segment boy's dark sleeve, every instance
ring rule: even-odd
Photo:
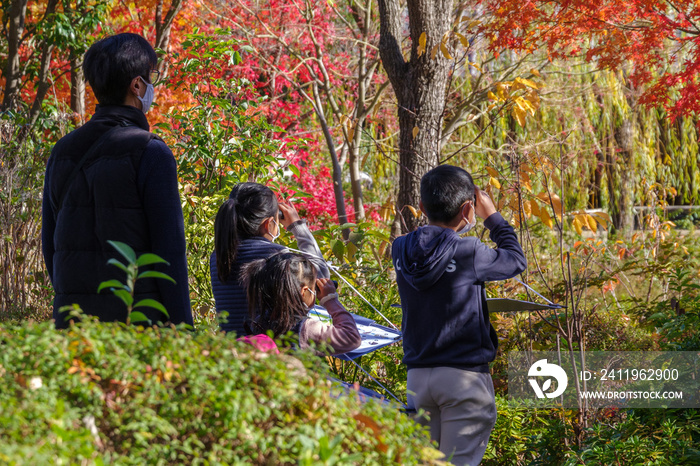
[[[163,279],[156,279],[160,292],[162,303],[168,312],[172,323],[176,324],[183,323],[193,325],[193,320],[190,302],[183,214],[179,194],[176,162],[172,153],[165,143],[159,140],[152,140],[147,146],[142,157],[138,175],[139,188],[142,192],[144,207],[151,235],[151,252],[168,261],[170,265],[158,264],[155,269],[166,274],[175,280],[176,284]]]
[[[527,261],[513,228],[499,213],[494,213],[484,221],[485,227],[490,230],[490,238],[497,244],[497,249],[492,249],[480,241],[475,244],[474,267],[477,279],[482,282],[509,279],[524,271],[527,266]]]

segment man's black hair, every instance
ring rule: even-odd
[[[94,43],[85,54],[83,64],[83,70],[85,77],[90,84],[99,103],[103,105],[120,105],[124,103],[130,83],[134,78],[141,76],[146,82],[150,82],[150,70],[157,68],[157,55],[150,43],[140,35],[131,33],[122,33],[102,39]]]
[[[461,168],[449,165],[440,165],[424,175],[421,180],[420,191],[421,199],[428,220],[448,224],[459,214],[461,206],[466,202],[475,198],[475,189],[472,177],[468,172]]]

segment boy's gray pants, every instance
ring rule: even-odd
[[[408,402],[409,408],[422,409],[428,412],[429,419],[418,417],[417,421],[430,427],[431,439],[439,443],[439,448],[453,464],[460,466],[464,465],[475,466],[479,464],[484,454],[489,438],[497,417],[493,384],[490,373],[482,373],[447,367],[409,369],[407,378]]]

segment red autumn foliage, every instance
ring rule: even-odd
[[[550,58],[582,57],[602,68],[621,69],[629,73],[628,78],[631,85],[642,90],[639,102],[649,106],[664,106],[671,118],[700,111],[700,90],[697,83],[700,72],[700,3],[681,0],[565,0],[558,2],[539,0],[481,0],[480,3],[492,14],[493,20],[482,24],[482,31],[492,39],[491,46],[495,52],[507,49],[528,52],[544,47]]]

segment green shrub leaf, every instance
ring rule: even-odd
[[[144,307],[149,307],[157,309],[163,313],[169,318],[169,315],[165,308],[162,304],[157,301],[153,299],[143,299],[135,304],[133,308]]]
[[[137,259],[136,260],[136,255],[134,251],[130,246],[126,244],[121,242],[108,240],[107,242],[112,246],[130,263],[135,263]]]
[[[127,306],[131,306],[133,302],[133,298],[131,294],[125,289],[114,289],[113,292],[116,296],[120,298]]]
[[[107,261],[108,266],[109,265],[113,265],[119,268],[125,272],[126,273],[128,273],[128,267],[116,259],[112,258]]]
[[[166,274],[161,272],[155,271],[145,271],[138,275],[137,279],[146,278],[158,278],[165,279],[175,284],[176,282],[173,278]]]
[[[145,253],[138,257],[136,262],[137,266],[141,267],[147,265],[159,263],[164,263],[170,265],[166,260],[155,254],[149,253]]]
[[[124,289],[126,288],[124,284],[117,280],[107,280],[109,281],[105,281],[101,282],[97,290],[97,293],[100,293],[103,289],[107,288],[111,288]]]
[[[152,323],[150,319],[148,319],[146,315],[142,313],[137,311],[134,311],[130,313],[130,321],[131,323],[144,322],[148,322],[149,326]]]

